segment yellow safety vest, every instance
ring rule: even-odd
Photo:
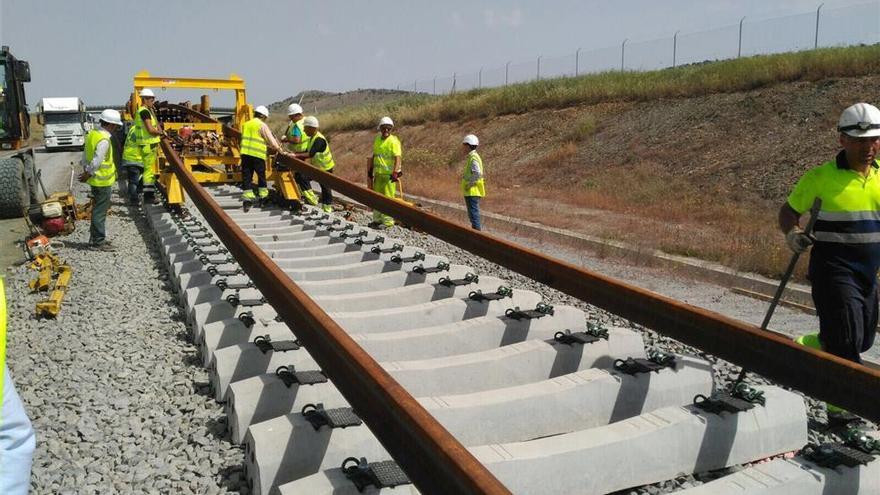
[[[143,166],[143,158],[141,152],[141,147],[137,140],[137,133],[136,126],[132,125],[127,133],[123,149],[122,157],[124,162],[129,163],[135,163]]]
[[[106,187],[111,186],[116,180],[116,170],[113,155],[114,152],[110,133],[102,129],[92,129],[86,136],[84,146],[84,150],[86,163],[90,163],[95,154],[98,143],[107,139],[109,146],[108,151],[103,161],[86,182],[90,185],[97,187]]]
[[[2,412],[2,408],[3,386],[5,378],[6,340],[7,312],[4,282],[2,277],[0,277],[0,412]],[[0,413],[0,423],[2,423],[2,413]]]
[[[461,183],[461,189],[464,196],[468,196],[485,197],[485,192],[484,169],[481,157],[479,155],[476,150],[472,150],[468,155],[465,165],[463,176]],[[478,165],[480,173],[480,178],[475,181],[473,186],[469,185],[472,178],[471,161],[476,161]]]
[[[391,175],[395,162],[395,156],[402,156],[402,151],[400,141],[396,136],[392,135],[383,140],[380,134],[375,139],[373,145],[373,175]]]
[[[311,164],[324,171],[332,170],[335,164],[330,148],[330,143],[322,133],[316,132],[314,136],[308,138],[310,143],[319,138],[325,139],[326,147],[324,151],[316,154],[311,157]]]
[[[291,123],[288,127],[288,137],[291,138],[294,136],[293,132],[294,128],[298,128],[300,132],[300,143],[291,143],[291,150],[296,153],[303,153],[308,152],[310,145],[310,138],[304,133],[303,117],[299,120]]]
[[[260,132],[263,122],[260,118],[255,117],[244,123],[242,127],[241,148],[241,155],[251,156],[265,161],[267,157],[267,145]]]
[[[150,114],[150,120],[154,129],[158,128],[158,121],[153,110],[145,106],[139,106],[135,115],[134,124],[136,131],[137,141],[141,146],[151,144],[156,144],[160,142],[160,137],[156,135],[151,135],[147,130],[141,115],[142,110],[147,110]]]

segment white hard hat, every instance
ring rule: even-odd
[[[151,97],[155,98],[155,96],[151,89],[147,88],[145,88],[140,91],[139,96],[142,98],[147,97]]]
[[[123,125],[120,114],[117,110],[111,109],[106,109],[101,112],[100,116],[100,120],[107,123],[116,125],[121,126]]]
[[[853,137],[871,137],[880,136],[880,110],[875,106],[865,103],[857,103],[845,109],[841,114],[838,125],[838,131]]]
[[[391,118],[387,116],[383,116],[380,120],[377,127],[379,127],[379,128],[384,125],[389,125],[393,127],[395,125],[394,124]]]
[[[288,106],[287,110],[287,114],[288,116],[296,114],[301,114],[303,113],[303,109],[300,105],[296,103],[293,103]]]
[[[303,119],[303,125],[306,127],[319,128],[319,120],[314,116],[308,116]]]
[[[473,146],[478,146],[479,144],[479,140],[477,136],[473,134],[468,134],[463,138],[462,142],[463,144],[467,144]]]
[[[269,116],[269,111],[266,106],[262,105],[258,106],[254,109],[255,114],[260,114],[267,117]]]

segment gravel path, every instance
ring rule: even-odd
[[[66,247],[58,252],[74,268],[73,279],[58,320],[34,320],[34,304],[44,296],[29,293],[27,282],[35,273],[22,265],[7,272],[10,311],[8,363],[36,431],[38,443],[33,465],[32,494],[150,493],[215,494],[237,491],[242,487],[242,451],[228,442],[222,409],[211,397],[207,373],[200,365],[195,348],[187,340],[188,333],[145,220],[114,196],[113,215],[108,218],[108,237],[119,250],[114,253],[87,251],[88,223],[79,221],[76,232],[64,239]]]

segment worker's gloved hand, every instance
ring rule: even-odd
[[[787,244],[792,251],[796,253],[802,253],[808,249],[814,242],[815,238],[811,235],[804,232],[799,228],[795,227],[788,232],[785,237]]]
[[[402,172],[393,171],[391,175],[391,182],[398,182],[400,175],[402,175]]]
[[[92,175],[87,172],[82,172],[78,177],[78,181],[81,182],[86,182],[91,176]]]

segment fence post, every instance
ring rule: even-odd
[[[742,37],[742,29],[744,20],[746,16],[742,17],[739,23],[738,45],[737,59],[738,57],[739,59],[741,55]]]
[[[433,79],[432,94],[435,95],[436,95],[436,78],[437,80],[436,74]]]
[[[628,40],[629,39],[624,39],[621,46],[621,71],[624,71],[625,61],[625,46]]]
[[[677,36],[681,30],[677,30],[674,34],[673,39],[673,48],[672,67],[674,68],[676,67],[677,45]]]
[[[576,51],[576,56],[575,73],[575,77],[578,77],[579,73],[579,52],[581,51],[581,47],[578,47]]]
[[[414,83],[414,93],[417,93],[418,92],[417,85],[417,80],[415,80]]]
[[[508,84],[509,66],[511,62],[512,61],[508,61],[505,65],[505,86],[509,85]]]
[[[454,73],[453,76],[453,82],[451,90],[451,94],[454,94],[456,89],[457,79],[457,73]]]
[[[478,89],[481,89],[482,87],[482,77],[483,67],[481,67],[478,74]]]
[[[540,64],[542,56],[540,54],[537,58],[537,73],[536,80],[540,80]]]
[[[815,32],[814,45],[814,49],[818,49],[818,39],[819,29],[820,13],[821,9],[824,5],[824,3],[821,3],[818,7],[816,13],[816,21]]]

